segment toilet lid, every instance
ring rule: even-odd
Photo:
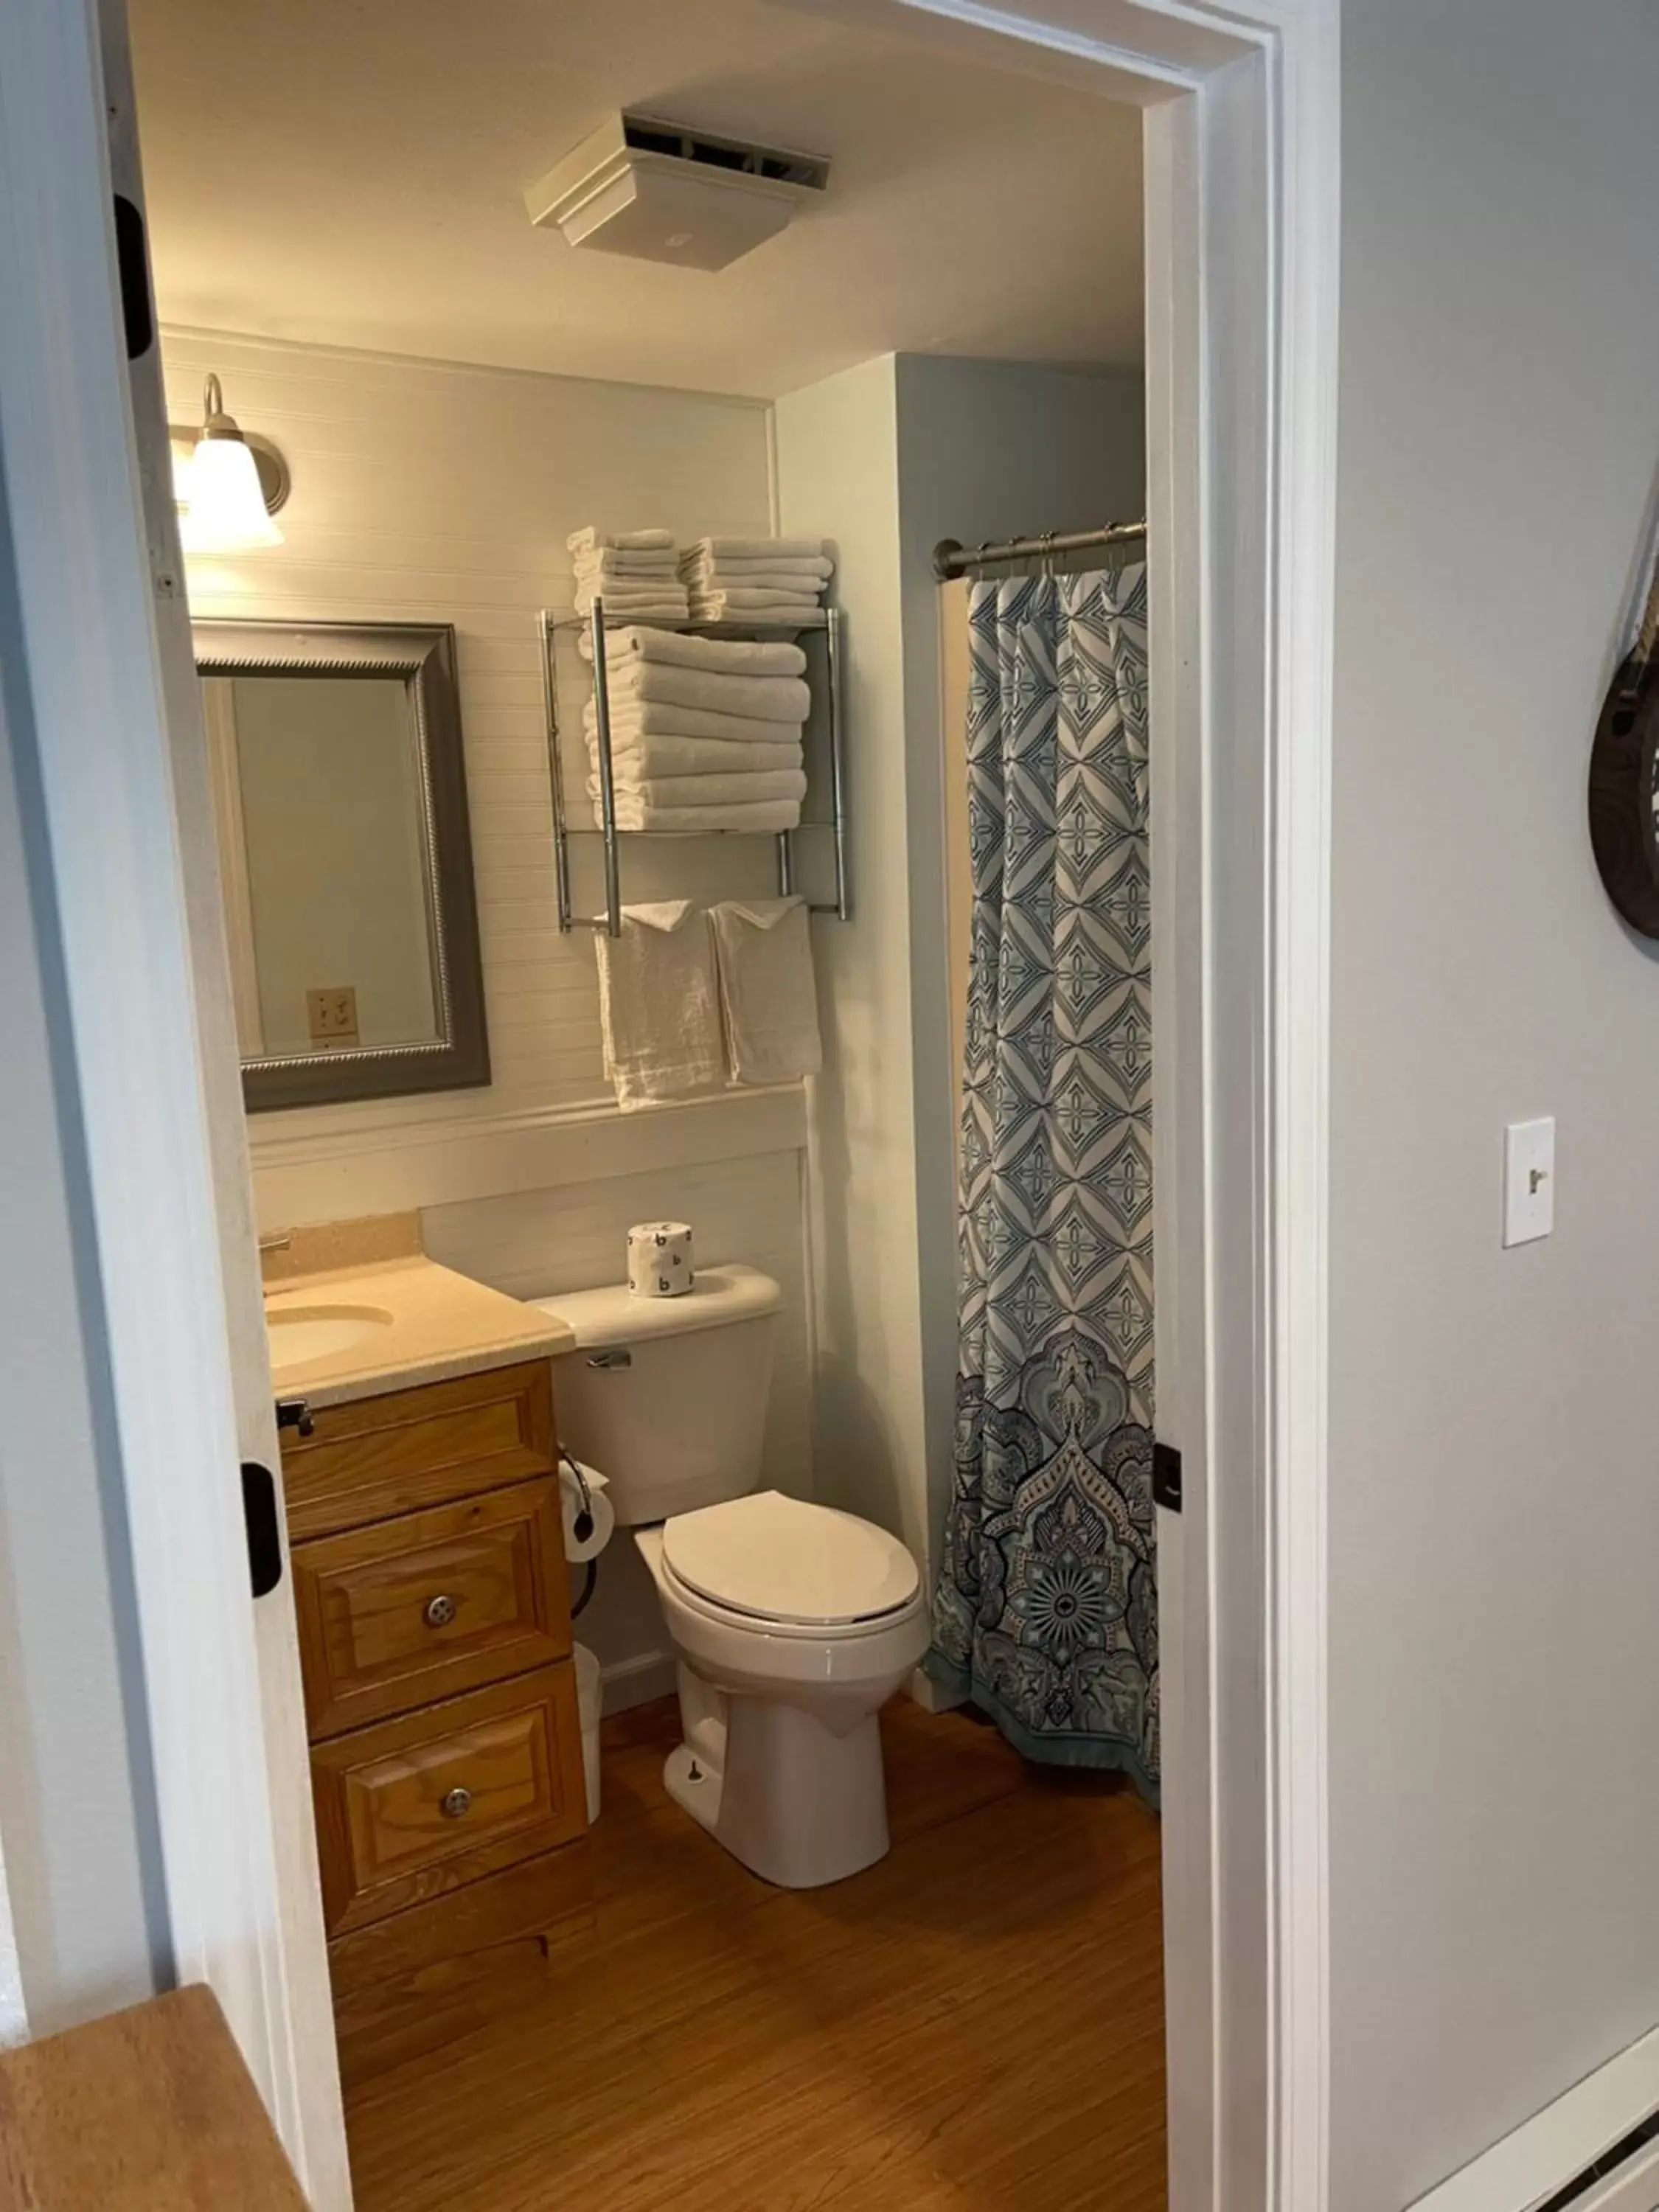
[[[766,1620],[827,1626],[858,1623],[897,1610],[914,1599],[919,1588],[918,1568],[905,1547],[884,1531],[850,1514],[764,1491],[668,1519],[664,1527],[663,1557],[676,1578],[691,1590],[724,1607]]]

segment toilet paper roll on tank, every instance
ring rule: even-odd
[[[672,1297],[687,1294],[694,1288],[692,1231],[689,1224],[671,1220],[635,1224],[627,1233],[628,1285],[631,1294],[641,1297]]]
[[[597,1558],[611,1541],[615,1528],[614,1509],[609,1498],[606,1476],[597,1470],[563,1454],[559,1468],[562,1534],[566,1562],[579,1565]]]

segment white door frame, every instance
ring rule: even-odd
[[[1145,108],[1155,1000],[1158,1433],[1183,1453],[1185,1510],[1159,1520],[1166,1974],[1172,2212],[1324,2212],[1328,2194],[1325,1613],[1327,945],[1340,161],[1339,0],[1024,0],[1017,11],[977,0],[793,0],[790,3],[1140,104]]]
[[[1159,1238],[1180,1256],[1160,1281],[1161,1431],[1185,1453],[1187,1510],[1160,1526],[1166,1692],[1165,1765],[1172,2204],[1176,2212],[1324,2212],[1327,2198],[1324,1505],[1328,833],[1339,160],[1336,0],[1031,0],[1022,15],[969,0],[799,0],[1146,104],[1153,684],[1159,704],[1153,805],[1174,827],[1159,848],[1160,1078]],[[231,1326],[258,1285],[249,1209],[216,1188],[208,1110],[230,1007],[222,954],[191,934],[155,615],[167,601],[166,547],[147,546],[112,264],[104,104],[91,0],[12,0],[0,15],[0,446],[59,911],[139,1603],[169,1908],[179,1972],[216,1987],[320,2212],[341,2212],[337,2081],[295,2028],[327,1995],[320,1928],[293,1908],[295,1883],[267,1764],[305,1790],[302,1747],[268,1743],[235,1476],[239,1449]]]

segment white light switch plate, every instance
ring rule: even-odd
[[[1508,1125],[1505,1133],[1504,1245],[1507,1249],[1547,1237],[1553,1231],[1555,1180],[1555,1121],[1552,1117]]]

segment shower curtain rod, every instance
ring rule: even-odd
[[[933,568],[938,580],[945,581],[1004,561],[1064,554],[1145,539],[1148,525],[1144,521],[1111,525],[1093,530],[1018,538],[998,544],[983,543],[969,550],[951,538],[940,541],[933,550]]]

